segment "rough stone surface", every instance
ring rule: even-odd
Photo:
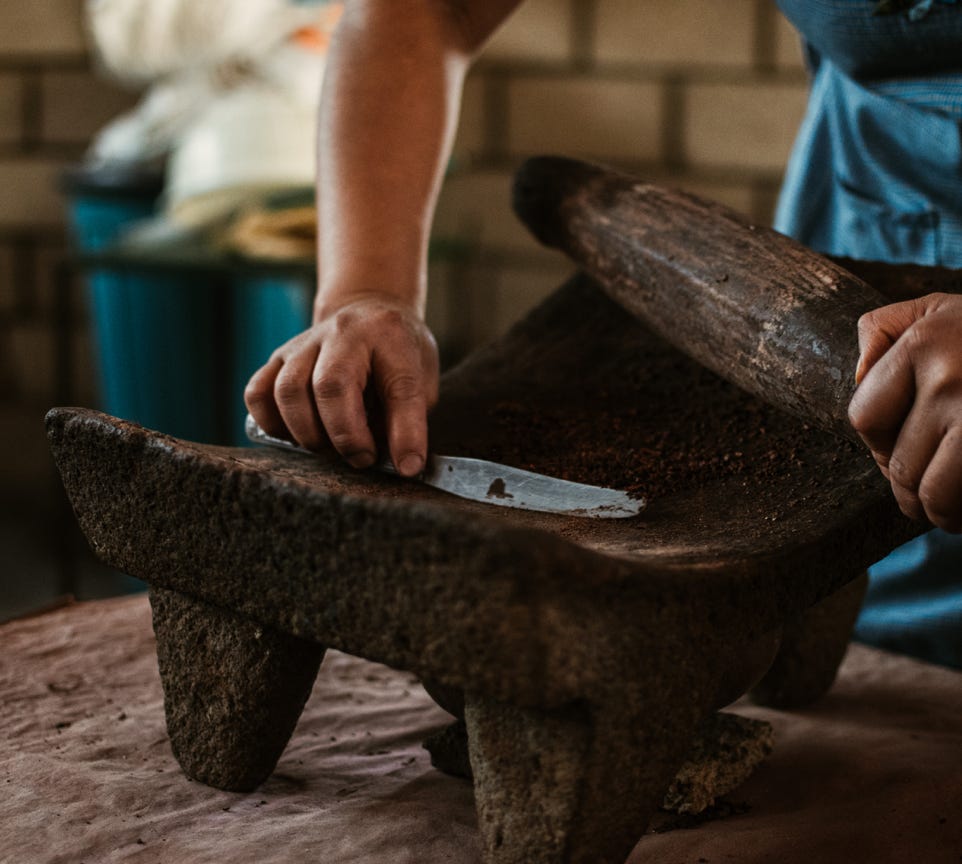
[[[772,751],[774,744],[773,730],[769,723],[722,712],[710,714],[698,729],[681,767],[676,774],[661,804],[663,810],[688,815],[699,815],[714,804],[718,798],[733,791],[747,779],[762,760]],[[452,776],[473,780],[468,744],[467,730],[463,720],[458,720],[425,739],[424,746],[430,753],[432,766]]]
[[[251,791],[269,776],[291,735],[313,685],[324,651],[322,646],[266,628],[260,624],[177,593],[154,587],[150,593],[168,732],[174,754],[187,776],[217,788],[232,791]]]
[[[677,773],[662,803],[663,809],[682,814],[699,815],[713,805],[718,798],[731,792],[747,780],[759,763],[772,752],[774,745],[774,733],[770,723],[723,712],[711,714],[699,728],[684,763]]]
[[[868,576],[866,572],[832,595],[786,623],[783,629],[780,649],[766,675],[751,691],[751,698],[759,704],[781,708],[795,708],[804,706],[816,700],[831,687],[850,639],[852,630],[868,585]]]
[[[649,184],[639,177],[571,159],[541,156],[527,161],[518,172],[514,190],[515,211],[542,242],[564,251],[626,308],[701,364],[751,393],[803,419],[857,440],[846,415],[854,388],[858,349],[854,326],[861,315],[884,304],[884,297],[855,275],[782,234],[750,223],[745,217],[720,204],[690,194]]]
[[[440,771],[449,775],[473,781],[473,776],[469,758],[467,732],[464,720],[458,720],[424,739],[423,745],[430,755],[432,765]]]
[[[311,664],[281,664],[259,677],[239,671],[262,662],[247,647],[257,627],[380,661],[466,695],[466,718],[487,862],[621,864],[682,763],[697,726],[735,686],[749,687],[774,633],[861,573],[873,561],[923,529],[903,518],[870,458],[813,429],[797,453],[798,421],[767,412],[765,429],[778,469],[759,474],[731,472],[675,487],[656,476],[665,492],[636,519],[596,521],[496,508],[374,473],[354,472],[330,453],[313,456],[269,450],[217,448],[182,442],[91,411],[62,409],[47,417],[52,448],[80,524],[101,559],[160,588],[190,597],[184,611],[196,633],[222,632],[209,659],[192,650],[168,655],[175,739],[210,738],[200,762],[210,765],[207,782],[252,783],[272,764],[290,729],[262,747],[235,746],[229,728],[239,716],[262,716],[249,729],[263,729],[271,703],[291,706],[280,727],[293,726]],[[757,432],[758,412],[742,411],[744,395],[665,345],[585,279],[579,277],[560,290],[516,328],[447,376],[431,424],[432,449],[444,453],[462,445],[482,452],[505,400],[541,413],[561,407],[586,414],[612,400],[643,406],[625,433],[641,442],[660,418],[688,412],[673,444],[682,449],[719,417]],[[220,669],[230,696],[249,706],[202,723],[189,719],[191,699],[206,700],[201,667]],[[158,632],[168,649],[188,641]],[[283,684],[296,666],[302,681]]]

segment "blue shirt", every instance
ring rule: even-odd
[[[779,7],[803,34],[813,75],[807,111],[792,152],[776,214],[775,227],[817,251],[856,258],[962,268],[962,6],[951,0],[921,0],[898,14],[872,15],[877,0],[779,0]],[[962,669],[962,538],[934,531],[898,550],[870,570],[870,589],[856,628],[857,639]]]

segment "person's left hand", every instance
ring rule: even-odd
[[[849,421],[869,448],[890,485],[902,511],[912,519],[926,519],[948,532],[962,533],[962,295],[933,294],[918,299],[885,306],[863,316],[858,322],[858,335],[861,354],[856,375],[858,387],[849,407]]]

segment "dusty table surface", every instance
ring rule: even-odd
[[[449,720],[409,675],[333,652],[325,660],[317,686],[324,698],[311,698],[275,775],[251,795],[219,792],[184,778],[167,744],[148,604],[142,596],[79,605],[0,627],[0,787],[0,861],[39,864],[128,861],[203,864],[232,860],[282,864],[322,861],[328,864],[479,863],[480,853],[470,784],[433,771],[419,741]],[[858,646],[852,646],[833,690],[813,708],[790,714],[739,704],[734,710],[773,723],[777,749],[742,788],[728,797],[738,815],[641,838],[629,861],[725,862],[802,864],[862,861],[897,864],[907,861],[958,862],[962,849],[962,674]]]

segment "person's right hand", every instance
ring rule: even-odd
[[[292,440],[307,449],[320,450],[328,441],[353,466],[360,469],[372,466],[379,456],[365,407],[365,390],[370,387],[382,405],[389,455],[402,476],[414,476],[424,468],[427,455],[427,413],[438,398],[438,356],[435,340],[417,312],[400,301],[381,295],[362,295],[327,313],[314,325],[275,350],[266,364],[253,375],[244,392],[245,403],[253,418],[269,435]]]
[[[861,355],[856,376],[858,385],[848,410],[853,427],[868,446],[884,476],[888,479],[902,511],[911,518],[928,520],[945,531],[962,534],[962,295],[933,294],[916,299],[888,305],[862,316],[857,326]]]

